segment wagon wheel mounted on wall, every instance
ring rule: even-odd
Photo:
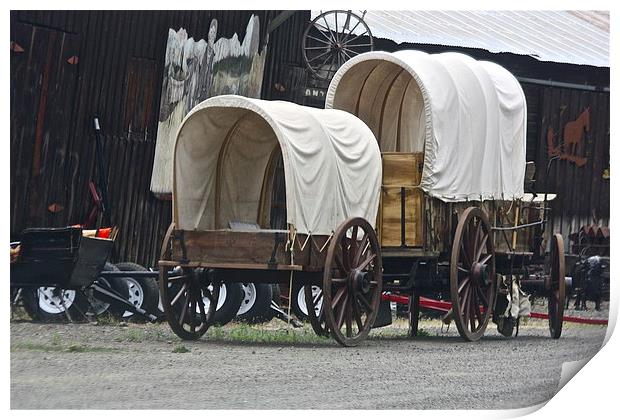
[[[325,261],[323,283],[323,313],[327,327],[336,341],[345,346],[354,346],[366,338],[378,314],[382,287],[382,263],[378,241],[374,230],[368,222],[361,218],[351,218],[340,225],[334,233],[329,246]]]
[[[450,286],[453,317],[461,337],[468,341],[476,341],[482,337],[489,321],[494,303],[496,291],[495,270],[495,254],[490,224],[486,215],[482,210],[476,207],[469,207],[461,216],[456,230],[452,249],[450,265]]]
[[[549,328],[551,337],[556,339],[561,336],[563,321],[563,316],[565,297],[565,261],[563,237],[559,234],[554,234],[551,241],[550,247],[549,276],[550,286],[549,290],[548,303]]]
[[[363,19],[365,12],[360,16],[351,11],[339,10],[334,10],[322,13],[310,22],[303,35],[302,53],[304,61],[307,67],[316,77],[326,80],[330,80],[343,63],[357,55],[374,50],[373,38],[370,29]]]

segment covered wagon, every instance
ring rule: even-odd
[[[544,236],[549,202],[552,195],[532,192],[534,167],[526,164],[526,100],[520,84],[513,75],[501,66],[457,53],[428,54],[420,51],[399,51],[394,53],[372,52],[358,55],[345,63],[333,77],[326,96],[326,108],[343,110],[357,116],[367,124],[377,139],[382,153],[383,173],[377,229],[382,250],[385,290],[409,293],[412,297],[411,332],[416,335],[419,298],[422,293],[443,292],[452,300],[451,316],[455,321],[461,336],[467,340],[479,340],[492,316],[503,334],[510,335],[528,306],[521,287],[537,290],[549,297],[550,332],[553,337],[560,337],[562,322],[562,305],[565,286],[563,244],[561,235]]]

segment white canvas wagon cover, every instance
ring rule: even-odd
[[[459,201],[487,199],[508,200],[522,197],[525,171],[526,133],[526,102],[521,86],[512,74],[502,67],[491,62],[479,61],[460,53],[428,54],[420,51],[404,50],[393,53],[373,52],[361,54],[346,62],[333,77],[326,96],[326,108],[340,109],[353,113],[367,123],[379,141],[382,152],[424,152],[424,162],[420,186],[427,193],[444,201]]]
[[[281,150],[285,176],[287,222],[300,233],[329,235],[348,217],[361,216],[374,225],[378,209],[381,180],[381,157],[377,142],[371,131],[361,120],[344,111],[316,109],[279,101],[267,101],[231,95],[209,98],[192,109],[181,123],[174,148],[173,185],[173,218],[177,229],[192,230],[226,229],[230,221],[254,222],[268,229],[259,219],[263,201],[271,196],[267,169],[276,152]]]

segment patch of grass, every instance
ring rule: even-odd
[[[109,326],[126,325],[126,322],[121,320],[115,317],[108,313],[103,313],[105,314],[99,315],[96,318],[96,324],[100,326]]]
[[[207,333],[208,339],[223,341],[249,343],[272,344],[318,344],[333,343],[332,338],[321,337],[317,336],[313,331],[307,328],[290,328],[267,329],[258,327],[254,327],[246,324],[232,324],[226,327],[211,327]]]
[[[91,346],[83,344],[70,344],[66,349],[67,352],[77,352],[81,353],[88,352],[107,352],[114,351],[117,349],[105,347]]]
[[[114,348],[91,346],[83,344],[72,344],[68,346],[52,345],[28,342],[23,342],[21,343],[16,343],[11,345],[11,351],[18,350],[44,351],[47,352],[76,352],[80,353],[89,352],[112,352],[118,350]]]
[[[60,346],[62,342],[60,335],[56,332],[54,332],[51,339],[51,344],[54,346]]]
[[[172,353],[187,353],[191,351],[183,345],[178,345],[173,348]]]
[[[132,328],[125,330],[124,333],[126,341],[135,342],[142,342],[145,337],[145,334],[143,330],[136,328]]]

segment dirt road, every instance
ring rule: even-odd
[[[412,340],[405,338],[406,324],[401,321],[396,326],[374,330],[371,338],[357,348],[341,348],[329,340],[317,339],[307,330],[287,332],[285,324],[276,321],[260,329],[234,325],[210,330],[207,337],[198,342],[184,343],[171,333],[167,324],[153,325],[53,325],[11,322],[11,408],[16,409],[56,408],[125,409],[194,408],[199,409],[344,409],[515,408],[533,405],[550,398],[556,390],[562,362],[591,356],[599,349],[605,334],[605,327],[566,324],[562,339],[550,340],[545,322],[530,320],[517,338],[507,339],[497,334],[492,323],[480,343],[464,343],[453,326],[446,334],[441,333],[439,321],[421,321],[425,336]]]

